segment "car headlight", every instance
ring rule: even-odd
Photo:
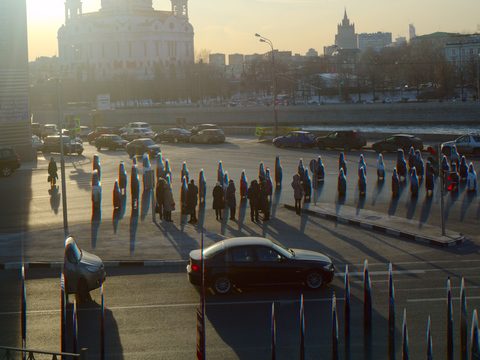
[[[92,273],[98,272],[100,268],[99,267],[91,266],[86,266],[86,268],[85,266],[86,270]]]
[[[322,267],[326,270],[327,270],[331,271],[335,269],[334,268],[333,263],[329,264],[327,264]]]

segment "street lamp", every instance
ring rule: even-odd
[[[260,42],[264,42],[270,45],[272,53],[272,62],[273,84],[273,99],[274,119],[274,137],[277,135],[278,131],[277,110],[277,102],[276,81],[275,70],[274,53],[274,49],[272,41],[256,33],[255,35],[256,37],[260,37]]]

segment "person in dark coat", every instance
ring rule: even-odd
[[[428,164],[432,165],[428,162],[427,161],[427,166],[426,179],[425,183],[426,195],[429,196],[433,195],[434,187],[434,183],[435,179],[434,177],[434,173],[435,172],[427,170],[429,169]]]
[[[214,186],[212,194],[213,196],[213,209],[215,209],[216,219],[217,220],[222,220],[222,211],[225,207],[224,194],[223,188],[220,183],[221,182],[217,182],[215,188]]]
[[[269,189],[267,181],[263,178],[260,178],[260,206],[264,214],[263,222],[264,221],[269,221],[270,210]]]
[[[283,174],[283,168],[282,170],[281,160],[279,156],[277,154],[275,161],[275,186],[277,187],[281,186]]]
[[[360,171],[358,183],[359,187],[359,194],[360,196],[364,196],[366,192],[367,179],[366,178],[365,172],[363,167],[359,169],[361,170]]]
[[[468,172],[468,167],[466,163],[466,159],[464,155],[463,157],[462,155],[459,168],[459,177],[461,181],[466,180],[467,180]]]
[[[234,220],[235,219],[236,209],[236,196],[235,194],[236,190],[235,186],[234,181],[230,179],[229,182],[226,193],[226,198],[227,206],[229,207],[230,211],[230,220]]]
[[[260,200],[259,187],[257,180],[253,180],[250,185],[247,191],[247,198],[248,198],[250,202],[251,216],[251,221],[259,221],[259,212],[258,212],[260,204]]]
[[[311,198],[311,187],[312,189],[311,180],[309,174],[308,169],[305,169],[304,176],[302,184],[304,193],[304,202],[310,202]]]
[[[340,166],[339,173],[337,183],[337,189],[339,196],[344,196],[346,193],[347,186],[347,182],[346,177],[344,173],[344,169],[341,167]]]
[[[404,157],[404,153],[402,149],[398,149],[397,152],[397,160],[396,167],[397,171],[396,171],[399,181],[402,176],[406,181],[407,168],[407,165]]]
[[[305,170],[304,163],[303,165],[303,160],[304,159],[300,158],[299,163],[297,170],[297,174],[299,175],[299,181],[302,182],[303,182],[303,178]]]
[[[345,176],[347,175],[347,165],[345,159],[344,153],[342,151],[339,155],[339,170],[342,169]]]
[[[416,169],[414,166],[411,171],[410,180],[410,185],[411,195],[415,197],[418,196],[419,188],[419,182],[417,174]]]
[[[420,150],[416,150],[415,152],[414,167],[416,170],[416,174],[418,178],[423,179],[424,173],[424,163]]]
[[[131,179],[130,183],[131,187],[131,198],[132,198],[131,202],[132,208],[136,208],[138,207],[139,189],[139,181],[137,173],[137,168],[136,166],[132,166],[131,171]]]
[[[198,203],[198,187],[194,184],[194,180],[192,179],[191,179],[189,185],[188,183],[188,188],[186,198],[186,205],[188,210],[190,214],[190,218],[189,223],[194,223],[198,221],[196,217],[196,207]]]
[[[49,178],[51,186],[52,188],[56,183],[56,179],[58,178],[57,171],[57,166],[53,156],[51,159],[48,165],[48,170]]]
[[[409,172],[411,173],[412,168],[414,167],[415,159],[415,152],[414,147],[410,147],[408,154],[408,164]]]
[[[160,219],[161,221],[164,215],[164,205],[165,199],[164,194],[165,196],[166,183],[167,185],[166,180],[162,177],[158,179],[156,187],[156,197],[159,215]]]
[[[165,220],[169,222],[173,221],[171,217],[173,209],[174,211],[175,209],[175,203],[172,192],[171,185],[167,182],[166,184],[164,196],[164,202]]]
[[[295,209],[297,214],[301,214],[301,202],[303,194],[303,187],[301,182],[300,181],[300,177],[297,173],[293,176],[293,180],[291,184],[291,185],[294,190]]]
[[[393,197],[397,197],[399,194],[399,193],[400,187],[399,189],[400,182],[399,178],[397,174],[397,170],[395,167],[393,170],[391,187],[392,189],[392,195]]]

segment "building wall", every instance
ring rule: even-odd
[[[361,51],[365,51],[367,48],[372,47],[375,49],[380,49],[392,43],[392,33],[386,33],[378,32],[376,33],[364,33],[358,34],[358,49]]]

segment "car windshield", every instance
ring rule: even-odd
[[[151,145],[155,145],[154,141],[152,140],[147,140],[143,141],[144,145],[147,146]]]
[[[114,135],[116,136],[112,136],[109,138],[113,141],[118,140],[124,140],[118,135]]]
[[[209,247],[203,251],[203,255],[205,258],[209,258],[213,257],[217,254],[224,250],[224,246],[223,241],[218,243],[217,243]]]
[[[295,252],[291,249],[285,247],[281,245],[276,243],[271,243],[273,244],[273,248],[279,252],[284,256],[288,258],[291,258],[295,256]]]
[[[178,132],[181,133],[188,133],[190,132],[184,129],[179,129]]]
[[[82,251],[78,248],[77,244],[73,241],[71,242],[72,246],[72,249],[74,253],[75,257],[78,260],[76,261],[80,261],[82,256]]]

